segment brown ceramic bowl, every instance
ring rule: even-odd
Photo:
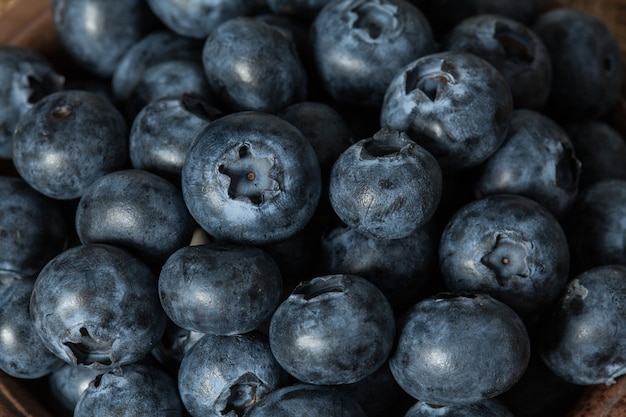
[[[51,9],[51,0],[0,0],[0,45],[14,45],[32,48],[42,53],[54,63],[60,56],[53,25]],[[53,413],[45,398],[38,394],[42,390],[38,382],[16,380],[8,376],[0,371],[0,417],[52,417]],[[614,384],[610,386],[599,385],[585,388],[578,401],[567,407],[570,411],[564,416],[545,416],[549,417],[626,417],[626,377],[622,377]],[[559,6],[569,6],[583,9],[603,19],[616,35],[624,51],[626,51],[626,1],[616,0],[539,0],[542,11]],[[623,99],[618,102],[609,118],[609,122],[626,137],[626,106]]]

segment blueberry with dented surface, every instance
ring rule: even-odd
[[[438,160],[444,172],[457,171],[476,166],[483,162],[497,150],[504,140],[508,129],[513,108],[513,101],[511,91],[505,78],[499,71],[485,60],[467,52],[447,51],[422,57],[404,67],[388,85],[381,111],[381,126],[406,132],[412,139],[432,153]]]

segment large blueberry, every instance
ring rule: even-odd
[[[354,398],[337,390],[327,387],[302,384],[294,384],[276,390],[269,394],[247,412],[245,417],[288,417],[297,416],[318,417],[366,417],[365,413]]]
[[[221,23],[237,16],[250,15],[256,11],[256,0],[187,0],[183,2],[175,0],[147,0],[147,2],[153,12],[166,26],[174,32],[186,37],[201,39],[205,39],[211,32],[216,27]]]
[[[542,332],[539,340],[541,357],[551,370],[565,380],[579,385],[612,384],[620,376],[626,373],[626,328],[623,324],[623,318],[626,313],[626,267],[622,265],[603,265],[583,272],[570,281],[558,300],[540,321]]]
[[[626,231],[626,224],[624,220],[626,216],[626,180],[620,179],[607,179],[590,185],[580,193],[569,215],[563,222],[563,227],[566,233],[570,247],[571,255],[571,268],[573,273],[578,274],[592,267],[610,264],[617,264],[626,265],[626,242],[624,238]]]
[[[72,199],[80,197],[87,187],[100,176],[125,167],[128,161],[128,138],[127,125],[122,115],[109,101],[94,93],[77,90],[65,90],[45,96],[23,115],[16,127],[13,140],[13,159],[16,169],[29,185],[46,196],[58,199]]]
[[[578,186],[582,163],[576,157],[574,148],[566,132],[555,122],[541,113],[530,110],[521,109],[513,112],[510,127],[504,143],[480,168],[474,184],[474,190],[477,197],[505,193],[525,196],[540,203],[560,220],[569,212],[578,194]]]
[[[108,77],[112,75],[127,50],[150,30],[154,27],[155,20],[144,0],[119,0],[115,1],[101,0],[54,0],[52,3],[53,19],[55,31],[62,46],[69,56],[83,68],[100,77]]]
[[[47,348],[67,363],[105,370],[113,369],[139,360],[146,356],[162,336],[165,328],[166,318],[159,301],[157,289],[157,279],[145,264],[125,250],[106,244],[91,244],[72,247],[56,256],[42,269],[35,282],[30,301],[30,312],[36,330]]]
[[[442,191],[442,171],[433,155],[413,141],[406,134],[390,129],[382,129],[372,137],[362,140],[352,145],[341,154],[333,166],[330,177],[329,192],[331,206],[342,221],[361,232],[377,238],[388,239],[399,239],[410,235],[432,218],[438,206]]]
[[[316,70],[324,88],[335,100],[368,105],[380,105],[388,85],[394,77],[405,65],[422,56],[434,52],[436,48],[431,28],[429,23],[418,8],[403,0],[335,0],[328,3],[317,15],[311,26],[310,42]]]
[[[0,270],[27,276],[35,276],[46,263],[64,249],[69,234],[60,204],[36,191],[20,178],[16,177],[0,176]]]
[[[149,33],[136,42],[124,53],[111,78],[111,87],[115,100],[121,102],[127,100],[142,78],[145,71],[153,65],[166,61],[182,59],[196,61],[201,60],[202,42],[184,37],[164,30]]]
[[[187,95],[172,97],[164,97],[147,104],[135,117],[131,126],[129,138],[129,151],[131,162],[134,168],[146,170],[171,180],[176,184],[180,184],[180,176],[185,158],[195,138],[209,123],[222,115],[218,110],[211,106],[206,101]]]
[[[62,361],[48,349],[41,340],[34,326],[29,313],[29,305],[34,282],[34,278],[28,278],[5,272],[0,272],[0,371],[17,378],[30,379],[40,378],[51,373],[63,365]]]
[[[51,64],[44,56],[33,50],[12,46],[0,46],[0,79],[4,80],[0,85],[0,158],[10,159],[12,155],[12,138],[14,129],[20,117],[41,98],[46,95],[61,90],[64,84],[64,77],[58,74]]]
[[[363,278],[352,275],[326,275],[300,283],[277,309],[270,322],[269,335],[271,349],[277,360],[285,370],[302,382],[331,385],[353,383],[376,371],[386,360],[392,347],[395,333],[395,319],[389,302],[375,286]]]
[[[75,221],[77,235],[82,243],[106,243],[116,245],[133,251],[149,263],[163,263],[173,252],[190,243],[194,228],[194,222],[186,207],[180,190],[168,181],[148,171],[132,169],[112,172],[99,178],[88,188],[80,199],[76,210]]]
[[[451,406],[441,406],[431,405],[423,401],[419,401],[407,411],[403,417],[513,417],[513,415],[501,401],[495,398],[491,398],[480,402],[465,405]]]
[[[457,50],[469,52],[481,57],[496,67],[505,77],[511,89],[515,107],[542,110],[549,96],[552,80],[552,63],[547,48],[541,39],[526,25],[518,21],[499,15],[490,15],[483,14],[465,19],[455,26],[445,38],[442,47],[446,50]]]
[[[546,109],[553,117],[563,120],[593,119],[607,112],[619,97],[623,79],[624,65],[623,56],[617,39],[602,20],[586,11],[573,8],[562,7],[541,14],[533,24],[532,29],[544,42],[548,49],[551,58],[553,70],[553,81]]]
[[[129,364],[95,377],[81,395],[74,409],[73,417],[99,416],[110,415],[110,416],[127,417],[147,416],[156,417],[183,417],[183,408],[177,390],[175,381],[163,371],[155,367],[147,365]]]
[[[282,281],[280,272],[274,260],[261,248],[209,243],[205,245],[183,247],[171,255],[161,270],[159,278],[159,292],[161,303],[168,317],[176,324],[182,328],[199,332],[224,335],[246,333],[256,329],[268,320],[281,301],[282,291]]]
[[[251,17],[237,17],[223,23],[213,30],[206,40],[202,54],[204,68],[212,91],[218,102],[218,106],[238,111],[245,110],[253,110],[273,112],[304,99],[307,91],[307,76],[299,56],[293,39],[278,28]]]
[[[493,398],[509,389],[521,378],[527,367],[530,355],[530,340],[524,324],[518,315],[507,305],[485,294],[465,294],[441,293],[418,302],[412,307],[398,324],[398,336],[395,348],[389,360],[390,368],[398,384],[416,399],[435,405],[465,405]]]
[[[511,90],[504,76],[493,66],[483,59],[469,53],[460,51],[447,51],[422,57],[404,67],[391,82],[386,92],[381,112],[381,125],[404,132],[436,157],[444,171],[456,171],[478,165],[494,153],[504,141],[509,126],[513,105]]]
[[[252,408],[267,395],[285,383],[285,374],[272,355],[266,338],[258,333],[248,333],[243,335],[223,336],[205,335],[188,350],[181,363],[178,378],[179,391],[186,409],[194,417],[233,417],[242,416],[247,409]]]
[[[471,202],[456,212],[443,231],[439,248],[440,267],[446,285],[450,290],[487,293],[512,307],[522,314],[540,310],[557,298],[568,277],[570,256],[566,235],[555,217],[535,201],[516,195],[495,195]]]
[[[273,115],[260,112],[241,112],[226,116],[213,122],[202,131],[191,148],[184,163],[182,174],[182,186],[183,196],[191,213],[201,227],[217,239],[236,243],[259,244],[274,243],[291,237],[304,227],[314,214],[321,192],[321,174],[315,151],[302,133],[289,123]]]

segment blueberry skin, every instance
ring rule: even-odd
[[[558,300],[542,318],[540,324],[542,330],[539,341],[541,358],[552,371],[566,381],[579,385],[612,384],[617,378],[625,373],[626,347],[624,343],[626,328],[622,325],[626,307],[626,267],[622,265],[603,265],[583,272],[570,281]]]
[[[571,267],[572,273],[579,273],[596,266],[611,264],[617,264],[626,265],[626,243],[623,238],[626,226],[623,220],[626,215],[626,180],[614,179],[608,179],[592,184],[580,193],[569,215],[562,223],[569,242],[572,262]]]
[[[512,94],[505,78],[495,67],[475,55],[460,51],[447,51],[421,57],[399,71],[387,89],[381,111],[381,126],[405,132],[414,140],[434,155],[444,172],[451,172],[473,167],[483,162],[496,151],[505,139],[513,108]]]
[[[7,271],[26,276],[36,276],[45,264],[64,249],[69,235],[65,218],[60,204],[36,191],[20,178],[16,177],[0,176],[0,271]]]
[[[239,112],[221,118],[208,125],[198,136],[187,155],[182,172],[182,190],[184,199],[192,215],[201,227],[216,239],[234,243],[258,245],[276,243],[294,235],[305,226],[314,214],[321,192],[321,175],[315,152],[302,133],[292,125],[276,116],[260,112]]]
[[[16,127],[13,143],[13,159],[16,169],[25,181],[35,189],[48,197],[65,200],[78,198],[92,182],[104,174],[121,169],[126,166],[128,158],[128,138],[127,125],[121,113],[108,101],[95,93],[77,90],[66,90],[48,95],[39,101],[21,118]]]
[[[105,0],[53,0],[52,5],[54,27],[64,51],[80,66],[91,73],[100,77],[108,77],[112,76],[124,53],[154,27],[155,19],[144,0],[122,0],[113,2]]]
[[[414,398],[433,405],[461,406],[493,398],[511,388],[522,376],[528,364],[530,355],[530,342],[528,334],[520,317],[508,306],[485,294],[465,294],[441,293],[418,302],[412,307],[398,324],[399,331],[395,348],[389,359],[390,368],[398,384]]]
[[[303,384],[296,384],[280,388],[270,393],[244,414],[245,417],[288,417],[300,415],[305,415],[309,417],[366,417],[367,415],[353,398],[337,390],[328,387]]]
[[[504,76],[511,90],[515,107],[542,110],[549,96],[552,80],[552,63],[546,46],[538,35],[526,25],[518,21],[498,15],[481,14],[477,16],[467,18],[457,24],[446,36],[441,47],[444,50],[457,50],[472,53],[486,60],[499,70]]]
[[[336,385],[356,382],[377,370],[386,360],[393,346],[395,331],[395,319],[389,302],[375,286],[363,278],[352,275],[325,275],[300,283],[276,310],[270,321],[269,334],[270,345],[275,358],[287,372],[302,382],[321,385]]]
[[[435,158],[429,152],[409,138],[406,134],[390,129],[382,129],[370,138],[360,140],[341,154],[333,166],[330,177],[329,190],[330,203],[334,211],[343,222],[359,231],[375,238],[384,239],[400,239],[406,237],[428,222],[433,216],[441,199],[443,178],[441,169]]]
[[[187,95],[155,99],[149,103],[137,114],[132,123],[129,135],[129,155],[133,168],[149,171],[170,180],[179,185],[182,168],[187,154],[194,140],[198,135],[208,124],[222,115],[220,111],[210,105],[204,100]]]
[[[544,41],[551,57],[553,69],[553,82],[546,110],[550,115],[559,120],[571,120],[594,119],[607,112],[619,97],[623,79],[624,62],[618,41],[603,21],[587,12],[571,8],[560,8],[540,14],[532,26],[533,31]]]
[[[580,161],[582,166],[579,181],[579,189],[584,188],[596,182],[607,179],[619,179],[626,180],[626,145],[621,134],[610,125],[602,121],[594,120],[585,122],[575,122],[567,124],[564,127],[572,143],[577,157]]]
[[[321,256],[319,261],[325,274],[349,274],[361,276],[377,286],[390,302],[397,315],[422,298],[426,285],[434,278],[438,271],[438,237],[433,226],[428,224],[403,239],[376,239],[363,234],[352,228],[342,225],[336,226],[323,235],[321,242]]]
[[[41,98],[46,95],[61,90],[64,86],[64,77],[58,74],[49,61],[38,52],[17,46],[0,46],[0,79],[5,80],[0,87],[0,158],[7,159],[12,158],[12,142],[13,132],[20,117]]]
[[[211,32],[205,42],[202,54],[204,68],[212,92],[218,101],[216,106],[234,111],[252,110],[270,112],[275,112],[282,108],[305,99],[307,91],[307,75],[299,56],[293,39],[278,28],[251,17],[236,17],[221,24]]]
[[[282,280],[280,272],[274,260],[260,248],[214,243],[204,245],[183,247],[171,255],[161,270],[159,278],[159,294],[162,306],[170,319],[180,327],[197,332],[221,335],[243,334],[256,329],[268,320],[281,302],[282,290]]]
[[[155,367],[147,365],[129,364],[96,377],[88,386],[80,397],[75,407],[73,416],[80,417],[109,415],[123,417],[145,416],[164,417],[183,417],[183,407],[177,392],[176,383],[170,376],[163,371]]]
[[[51,373],[48,378],[48,385],[58,407],[68,415],[72,414],[81,394],[86,390],[89,385],[97,376],[102,374],[103,371],[67,364],[63,364],[63,366]]]
[[[352,0],[335,0],[328,3],[317,15],[311,26],[310,33],[310,42],[316,70],[324,88],[335,100],[363,105],[379,106],[390,82],[403,67],[419,57],[435,52],[436,48],[430,24],[418,8],[402,0],[378,0],[374,1]]]
[[[578,194],[581,163],[576,156],[574,147],[565,131],[551,119],[541,113],[530,110],[520,109],[514,111],[505,141],[499,149],[481,166],[473,187],[477,198],[495,194],[516,194],[530,198],[540,203],[559,219],[564,218],[571,208]]]
[[[495,398],[491,398],[483,401],[466,405],[456,406],[436,406],[428,404],[420,400],[406,412],[403,417],[514,417],[510,410],[499,400]]]
[[[276,114],[299,129],[309,141],[315,150],[324,180],[327,181],[334,163],[341,153],[354,143],[354,137],[349,126],[343,116],[334,108],[330,105],[322,102],[304,101],[287,106]]]
[[[442,233],[439,248],[439,263],[444,282],[450,290],[486,293],[509,305],[522,315],[541,310],[556,299],[568,279],[570,257],[566,236],[559,222],[544,208],[532,200],[517,195],[494,195],[471,202],[460,209],[450,220]]]
[[[111,86],[114,98],[119,102],[126,101],[139,83],[145,71],[153,65],[165,61],[185,59],[200,61],[201,57],[203,42],[178,35],[169,31],[160,30],[147,34],[137,41],[124,53],[111,78]]]
[[[147,171],[132,169],[113,172],[97,179],[85,192],[78,202],[75,217],[75,228],[81,243],[106,243],[123,247],[138,254],[145,262],[161,264],[174,252],[190,243],[194,228],[194,222],[186,207],[180,190],[168,181]]]
[[[182,2],[171,0],[147,0],[149,6],[156,16],[172,31],[186,37],[201,39],[205,39],[211,32],[216,27],[221,23],[238,16],[252,15],[256,9],[256,0],[193,0]]]
[[[255,404],[267,395],[285,383],[285,374],[272,355],[266,337],[259,333],[254,332],[241,335],[225,336],[205,335],[188,350],[181,363],[178,375],[178,387],[184,406],[193,417],[240,417],[247,409],[254,408]]]
[[[0,316],[0,332],[2,336],[0,340],[0,370],[5,373],[16,378],[25,379],[36,379],[48,375],[63,365],[63,362],[52,353],[48,349],[40,339],[29,314],[29,302],[35,280],[6,272],[0,272],[0,304],[2,308]]]
[[[145,70],[135,89],[126,102],[125,111],[127,118],[134,120],[138,112],[151,102],[158,99],[186,95],[194,96],[209,102],[213,101],[202,63],[198,61],[181,59],[166,61],[154,64]]]
[[[53,258],[43,269],[37,277],[30,300],[30,312],[37,332],[47,348],[67,363],[105,371],[140,360],[145,357],[160,339],[165,329],[166,317],[160,305],[157,289],[157,279],[145,264],[125,250],[106,244],[90,244],[72,247]]]

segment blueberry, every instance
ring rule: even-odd
[[[576,156],[580,161],[582,166],[579,181],[579,188],[583,188],[596,182],[606,179],[619,179],[626,180],[626,164],[622,163],[626,160],[626,144],[623,137],[615,128],[603,121],[595,120],[584,122],[573,122],[565,125],[565,129],[573,145]]]
[[[303,384],[296,384],[280,388],[270,393],[246,413],[245,417],[282,417],[301,416],[305,415],[309,417],[366,417],[365,413],[354,398],[337,390],[327,387]]]
[[[462,51],[447,51],[422,57],[411,63],[398,72],[386,91],[381,113],[381,126],[406,132],[412,139],[432,153],[438,160],[444,172],[456,171],[475,166],[483,162],[497,150],[505,139],[513,108],[512,94],[505,78],[498,70],[482,58]]]
[[[194,96],[208,102],[212,102],[211,94],[202,63],[190,60],[171,60],[154,64],[145,70],[142,77],[126,103],[125,110],[127,118],[134,119],[139,111],[149,103],[158,99],[186,95]]]
[[[186,37],[201,39],[205,39],[211,32],[216,27],[221,23],[238,16],[251,15],[256,11],[256,7],[255,0],[190,0],[183,2],[172,0],[146,0],[154,14],[172,31]]]
[[[81,394],[86,390],[90,383],[99,375],[103,374],[103,371],[69,364],[65,364],[50,374],[48,378],[48,385],[58,407],[68,415],[72,414]]]
[[[159,292],[161,303],[168,317],[176,324],[182,328],[198,332],[225,335],[246,333],[256,329],[269,320],[281,300],[282,292],[282,281],[279,269],[275,262],[266,252],[259,248],[210,243],[204,245],[183,247],[171,255],[161,270],[159,278]]]
[[[110,77],[113,73],[127,50],[153,28],[156,20],[143,0],[121,0],[113,2],[105,0],[53,0],[52,5],[54,28],[63,49],[82,68],[100,77]]]
[[[183,408],[176,389],[176,383],[170,376],[160,369],[148,365],[130,364],[110,371],[94,378],[81,395],[75,407],[73,415],[77,417],[103,415],[113,415],[122,417],[141,416],[168,417],[183,417]]]
[[[328,3],[317,15],[311,26],[310,41],[316,70],[326,91],[336,100],[364,105],[379,106],[382,100],[388,85],[396,74],[406,65],[417,58],[435,52],[435,43],[429,23],[418,8],[402,0],[382,0],[370,1],[348,0],[335,0]]]
[[[553,68],[553,82],[546,109],[549,114],[560,120],[576,120],[597,118],[607,112],[619,97],[623,79],[624,62],[618,41],[603,21],[586,11],[572,8],[562,7],[542,13],[533,24],[532,29],[544,42],[550,54]]]
[[[30,297],[33,289],[34,279],[6,272],[0,272],[0,305],[2,309],[0,316],[0,370],[5,373],[14,377],[24,379],[36,379],[48,375],[63,365],[63,362],[52,353],[48,349],[41,340],[30,317],[29,310]]]
[[[398,323],[398,336],[394,351],[389,360],[390,368],[398,384],[413,397],[432,405],[466,405],[493,398],[509,389],[521,378],[527,367],[530,355],[530,340],[524,324],[518,315],[507,305],[485,294],[466,294],[440,293],[416,303]]]
[[[300,131],[286,121],[270,114],[259,112],[239,112],[221,118],[208,125],[200,134],[191,148],[184,163],[182,174],[182,190],[185,201],[191,213],[200,226],[216,239],[236,243],[257,245],[275,243],[293,236],[304,227],[314,214],[321,192],[321,182],[319,165],[313,148]]]
[[[565,131],[555,122],[541,113],[535,111],[521,109],[513,112],[509,130],[504,143],[480,168],[473,187],[477,197],[505,193],[521,195],[532,199],[540,203],[559,219],[564,218],[571,208],[578,194],[581,163],[576,157],[574,147]]]
[[[332,169],[329,187],[330,202],[334,211],[343,222],[361,232],[376,238],[387,239],[399,239],[410,235],[432,218],[440,201],[442,190],[442,175],[440,166],[430,153],[410,139],[406,134],[390,129],[382,129],[372,137],[361,140],[350,147],[339,156]]]
[[[285,383],[285,374],[273,357],[266,338],[262,334],[254,332],[241,335],[225,336],[205,335],[188,350],[181,363],[178,375],[178,387],[184,406],[193,417],[233,417],[242,416],[246,410],[252,408],[267,395]]]
[[[22,47],[10,46],[0,46],[0,79],[5,80],[0,87],[0,158],[7,159],[12,158],[12,138],[15,127],[20,117],[40,99],[44,96],[62,89],[64,85],[64,77],[59,74],[45,57],[39,53]]]
[[[111,85],[115,101],[123,102],[127,100],[142,78],[145,71],[152,66],[161,62],[185,59],[195,61],[201,59],[203,42],[188,38],[163,30],[148,33],[137,41],[124,53],[111,78]]]
[[[25,276],[36,276],[45,264],[64,249],[69,236],[69,232],[61,205],[56,201],[45,196],[31,188],[25,181],[17,177],[0,176],[0,271],[8,271]]]
[[[427,284],[433,280],[437,273],[437,247],[438,237],[432,224],[427,224],[405,238],[399,239],[375,239],[347,226],[339,225],[329,230],[322,238],[320,264],[325,274],[349,274],[361,276],[376,285],[389,300],[397,315],[418,301],[424,294]]]
[[[626,307],[626,267],[621,265],[604,265],[587,270],[570,281],[558,300],[541,320],[542,333],[539,340],[541,357],[549,368],[566,381],[579,385],[612,384],[617,378],[625,373],[626,348],[624,335],[623,318]]]
[[[446,285],[450,290],[486,293],[507,304],[523,315],[541,310],[556,299],[568,278],[570,256],[566,236],[559,222],[547,210],[537,203],[524,197],[512,195],[493,195],[470,203],[460,209],[451,219],[442,233],[439,249],[440,268]]]
[[[418,401],[415,405],[410,408],[403,417],[493,417],[513,417],[513,415],[501,401],[495,398],[491,398],[483,401],[466,405],[450,406],[438,406],[428,404],[422,401]]]
[[[22,116],[16,127],[13,140],[13,161],[18,172],[30,186],[48,197],[66,200],[78,198],[93,181],[105,174],[125,167],[128,159],[128,135],[126,122],[120,112],[109,102],[97,94],[78,90],[65,90],[44,97]]]
[[[563,222],[563,227],[566,233],[570,247],[572,263],[571,267],[572,273],[577,274],[596,266],[611,264],[617,264],[626,265],[626,243],[624,236],[626,226],[624,219],[626,215],[626,180],[616,179],[607,179],[590,185],[580,193],[569,215]]]
[[[510,86],[515,108],[543,109],[548,98],[552,81],[552,63],[547,48],[541,39],[526,25],[518,21],[498,15],[481,14],[477,16],[467,18],[460,22],[446,35],[442,46],[443,50],[457,50],[472,53],[486,60],[499,70],[504,76]]]
[[[138,361],[146,356],[162,336],[165,326],[165,315],[159,303],[156,278],[145,264],[125,250],[106,244],[90,244],[76,246],[66,250],[51,260],[40,272],[35,283],[30,300],[30,312],[37,332],[48,349],[69,364],[85,366],[94,369],[107,370]]]
[[[216,98],[218,107],[236,111],[251,110],[273,112],[304,99],[307,91],[307,76],[299,56],[293,39],[278,28],[251,17],[236,17],[225,22],[216,27],[207,38],[202,53],[204,68],[211,90]]]
[[[190,243],[194,228],[194,222],[187,209],[179,189],[165,179],[144,170],[131,169],[116,171],[98,178],[85,192],[80,199],[75,213],[75,229],[82,244],[95,243],[106,243],[123,247],[138,254],[148,264],[162,264],[172,253]]]
[[[271,319],[269,330],[270,346],[276,359],[284,369],[299,380],[306,383],[332,385],[356,382],[377,370],[386,360],[392,347],[395,333],[395,319],[389,302],[375,286],[363,278],[352,275],[326,275],[300,283],[277,309]]]
[[[204,100],[188,95],[172,97],[165,97],[154,100],[146,105],[135,117],[131,126],[129,137],[129,155],[133,168],[149,171],[170,180],[178,186],[184,161],[194,139],[208,124],[222,115],[220,111],[210,105]]]

